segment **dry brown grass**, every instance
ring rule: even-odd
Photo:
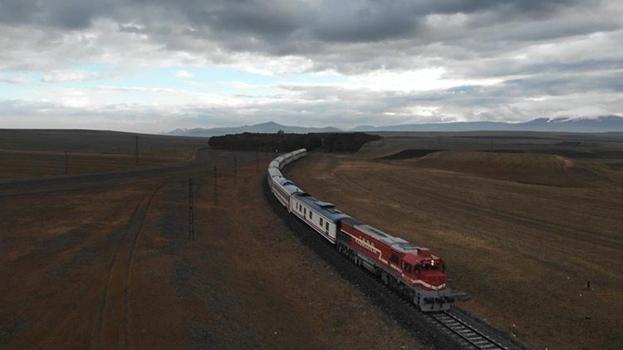
[[[395,163],[417,167],[452,171],[490,178],[532,184],[571,187],[602,186],[610,185],[616,182],[616,176],[605,165],[595,161],[575,160],[558,155],[531,153],[515,153],[442,151],[432,153],[420,158]]]
[[[76,175],[124,170],[192,160],[195,150],[207,146],[207,139],[160,136],[156,135],[139,135],[139,161],[136,165],[135,154],[135,134],[100,131],[76,130],[0,130],[0,179],[13,179],[69,175]]]
[[[361,160],[361,155],[355,157],[314,155],[295,164],[289,172],[292,179],[315,196],[332,202],[351,215],[422,245],[430,247],[448,262],[451,287],[470,293],[474,299],[462,305],[536,348],[572,349],[576,348],[613,349],[623,347],[623,255],[623,236],[620,229],[623,222],[623,191],[616,173],[605,173],[604,167],[584,174],[584,169],[595,169],[593,165],[551,156],[506,156],[465,153],[445,153],[418,160],[388,161]],[[599,178],[598,186],[592,181],[581,186],[581,180]],[[521,183],[540,182],[556,186]],[[574,182],[569,188],[569,175]],[[592,288],[586,289],[588,279]]]
[[[0,179],[14,179],[55,176],[76,175],[125,170],[178,162],[178,159],[155,158],[142,157],[137,165],[134,157],[109,155],[103,154],[89,154],[85,153],[77,154],[69,154],[66,169],[64,153],[45,154],[26,152],[4,152],[0,151]]]
[[[418,348],[415,340],[399,325],[369,303],[356,287],[341,279],[337,273],[297,240],[267,204],[262,188],[265,167],[272,154],[261,155],[260,167],[256,168],[254,153],[209,152],[205,167],[177,176],[150,177],[145,180],[110,182],[98,189],[63,190],[46,193],[0,196],[0,281],[0,347],[9,349],[48,348],[128,347],[141,349],[216,348],[282,348],[287,349],[368,348]],[[196,241],[187,240],[187,180],[192,175],[195,185]],[[146,213],[143,227],[136,239],[128,235],[137,206],[161,184]],[[212,170],[215,165],[220,169],[216,197]],[[234,155],[238,164],[237,177],[233,177]]]

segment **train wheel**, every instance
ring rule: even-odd
[[[413,295],[411,299],[413,304],[417,306],[421,309],[422,309],[420,304],[420,300],[417,294]]]
[[[389,285],[389,279],[386,273],[385,272],[381,272],[381,278],[384,284],[387,286]]]

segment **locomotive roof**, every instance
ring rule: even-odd
[[[350,216],[342,212],[338,209],[331,203],[325,202],[317,199],[313,197],[306,193],[301,193],[297,195],[298,199],[303,202],[307,205],[313,210],[333,221],[349,217]]]
[[[389,245],[396,250],[404,253],[416,250],[421,251],[428,251],[427,248],[418,247],[409,242],[404,239],[399,237],[393,236],[383,231],[353,218],[349,218],[350,224],[357,229]]]

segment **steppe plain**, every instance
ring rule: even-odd
[[[357,287],[338,277],[335,271],[297,240],[269,205],[263,192],[264,168],[275,155],[266,153],[214,151],[206,148],[207,140],[140,135],[142,153],[137,167],[134,160],[135,135],[102,132],[20,131],[0,131],[0,143],[10,156],[0,157],[0,168],[5,179],[0,182],[0,349],[56,348],[104,349],[117,348],[162,349],[267,348],[389,348],[396,347],[415,348],[419,346],[406,330],[369,302]],[[195,240],[188,238],[188,179],[193,178],[195,229]],[[82,161],[72,160],[70,175],[64,176],[64,154],[66,150],[80,154]],[[38,179],[41,174],[52,175]]]
[[[0,347],[12,349],[33,348],[382,348],[421,347],[406,330],[294,237],[267,202],[263,191],[264,167],[275,154],[210,150],[205,139],[139,135],[139,163],[135,164],[135,135],[109,132],[1,130],[0,141]],[[473,297],[460,305],[535,348],[623,348],[623,232],[623,134],[449,133],[390,133],[353,154],[314,153],[287,169],[287,174],[312,195],[334,203],[353,216],[432,249],[447,261],[451,286]],[[196,239],[188,238],[188,178],[193,178]]]
[[[621,134],[479,133],[450,134],[434,133],[388,134],[381,140],[366,144],[356,155],[314,154],[292,166],[289,172],[291,179],[315,196],[334,203],[352,216],[423,246],[428,247],[447,261],[450,287],[471,294],[472,298],[462,306],[535,348],[564,349],[615,349],[623,347],[623,236],[623,138]]]

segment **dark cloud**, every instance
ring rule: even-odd
[[[35,20],[36,16],[42,11],[40,4],[34,1],[10,0],[0,0],[0,22],[10,24],[20,24],[29,23]]]
[[[103,0],[93,1],[71,0],[39,1],[35,0],[0,0],[0,22],[15,25],[28,25],[45,27],[50,26],[71,29],[82,29],[90,26],[94,19],[110,15],[115,8],[122,3],[114,0]]]
[[[286,86],[280,88],[296,94],[296,101],[278,96],[261,111],[254,103],[237,111],[217,108],[186,110],[185,118],[206,115],[224,120],[233,115],[244,121],[246,117],[305,118],[319,123],[349,116],[367,124],[380,116],[392,123],[418,118],[521,118],[535,112],[586,111],[582,105],[596,105],[610,113],[620,113],[623,63],[623,5],[620,1],[540,0],[360,0],[339,1],[319,0],[298,1],[286,0],[97,0],[0,0],[0,71],[27,71],[48,72],[90,62],[136,66],[164,66],[228,64],[264,69],[263,65],[290,65],[284,70],[305,71],[336,71],[346,76],[358,76],[380,71],[401,72],[442,67],[444,72],[441,78],[458,80],[464,86],[420,92],[406,91],[371,91],[367,88]],[[496,78],[497,84],[483,86],[473,81]],[[0,79],[0,83],[13,84],[19,80],[11,76]],[[111,111],[98,111],[97,115],[111,115]],[[295,63],[283,62],[294,57]]]
[[[191,25],[203,30],[206,35],[222,38],[241,36],[251,37],[262,41],[265,45],[277,47],[284,44],[283,39],[288,36],[293,40],[301,39],[344,43],[371,42],[400,39],[418,34],[419,25],[428,15],[440,15],[489,13],[494,15],[480,20],[546,19],[563,10],[577,5],[580,1],[477,0],[473,1],[453,0],[424,0],[420,1],[400,0],[309,1],[263,0],[215,0],[211,1],[191,0],[166,1],[162,0],[101,0],[97,1],[67,0],[44,1],[32,0],[1,0],[0,5],[0,21],[4,23],[43,26],[56,26],[71,29],[85,28],[98,18],[111,18],[122,21],[130,19],[134,21],[153,24],[160,23],[167,25]],[[173,23],[171,19],[178,19],[180,23]],[[484,26],[492,23],[479,23]]]

